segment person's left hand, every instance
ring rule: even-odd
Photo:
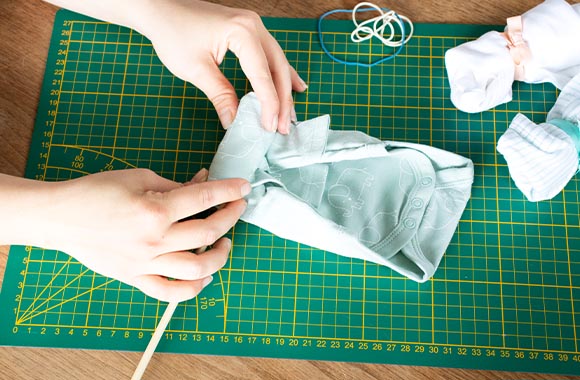
[[[148,295],[167,302],[178,302],[195,297],[211,280],[211,275],[223,267],[228,257],[231,245],[230,240],[222,236],[236,223],[245,209],[246,203],[243,197],[250,192],[250,184],[242,179],[227,179],[206,182],[207,171],[201,171],[190,183],[182,184],[166,179],[147,169],[130,169],[97,173],[71,180],[59,182],[26,182],[27,186],[36,188],[36,198],[43,201],[44,207],[34,213],[34,224],[26,220],[29,231],[18,231],[17,234],[25,236],[28,244],[61,251],[70,255],[94,271],[136,287]],[[206,218],[194,219],[190,217],[216,206],[222,206]],[[208,245],[212,245],[211,249],[203,252]],[[197,249],[198,254],[189,252]]]

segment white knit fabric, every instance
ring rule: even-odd
[[[498,31],[490,31],[476,40],[465,43],[447,51],[445,55],[445,62],[451,90],[451,99],[454,105],[462,111],[472,113],[484,111],[511,100],[515,69],[514,61],[510,53],[507,40]],[[531,57],[524,65],[524,82],[531,83],[551,82],[561,90],[572,77],[580,72],[580,44],[578,40],[580,33],[580,4],[569,5],[565,0],[547,0],[522,15],[523,37],[530,49]]]

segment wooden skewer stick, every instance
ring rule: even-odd
[[[180,302],[170,302],[167,307],[147,346],[146,350],[144,352],[138,365],[135,370],[131,380],[141,380],[150,360],[151,359],[160,340],[179,303]],[[199,254],[205,252],[208,246],[204,246],[197,249],[194,253]]]
[[[138,365],[135,370],[131,380],[140,380],[145,371],[152,356],[162,336],[178,305],[178,302],[172,302],[167,305],[167,307],[146,348]]]

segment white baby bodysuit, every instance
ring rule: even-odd
[[[445,55],[445,63],[451,90],[451,100],[458,109],[470,113],[481,112],[512,100],[512,86],[514,79],[530,83],[538,83],[549,82],[562,89],[570,79],[580,72],[580,44],[578,40],[580,33],[580,4],[569,5],[565,0],[548,0],[526,12],[520,17],[509,18],[505,33],[490,31],[477,39],[448,50]]]
[[[265,229],[279,236],[344,256],[366,260],[387,266],[416,281],[426,282],[434,273],[453,235],[470,195],[473,178],[473,164],[469,159],[435,148],[417,144],[382,141],[357,131],[334,131],[329,129],[330,119],[327,115],[293,125],[289,135],[267,132],[260,125],[260,105],[255,95],[251,93],[242,98],[236,118],[227,131],[210,166],[210,180],[237,177],[244,178],[251,182],[254,190],[247,196],[248,206],[241,219]]]

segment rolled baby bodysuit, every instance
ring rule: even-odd
[[[507,130],[498,141],[497,149],[506,159],[510,174],[516,185],[524,194],[529,201],[540,201],[550,199],[560,193],[579,169],[580,139],[580,73],[566,85],[548,115],[545,123],[537,125],[520,113],[515,117]]]
[[[445,63],[451,91],[451,100],[458,109],[470,113],[481,112],[512,100],[512,85],[514,80],[535,83],[549,82],[562,89],[570,79],[580,72],[580,44],[576,41],[580,33],[580,4],[569,5],[565,0],[547,0],[521,15],[509,19],[505,32],[490,31],[477,39],[448,50],[445,54]]]
[[[469,159],[429,146],[379,140],[357,131],[333,131],[329,129],[330,119],[328,115],[295,124],[288,135],[268,132],[260,124],[260,105],[255,95],[251,93],[241,99],[237,115],[220,144],[209,170],[209,180],[239,177],[247,179],[252,185],[252,192],[247,196],[248,206],[241,219],[265,229],[279,236],[340,255],[385,265],[418,282],[427,281],[434,273],[453,235],[470,195],[473,178],[473,164]]]

